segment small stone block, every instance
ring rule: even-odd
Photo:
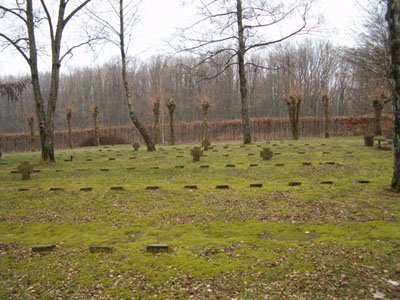
[[[88,192],[93,190],[92,187],[83,187],[85,188],[81,188],[80,191]]]
[[[333,181],[323,181],[321,182],[320,183],[320,184],[324,184],[329,185],[333,184]]]
[[[161,188],[158,186],[148,186],[147,185],[146,190],[157,190]]]
[[[250,167],[257,167],[259,165],[257,164],[250,164]]]
[[[110,158],[107,160],[113,161],[116,159],[114,158]]]
[[[216,189],[229,189],[229,185],[218,185],[217,184]]]
[[[254,156],[256,154],[252,153],[248,153],[248,156]]]
[[[96,245],[92,245],[90,246],[89,247],[89,252],[92,253],[112,253],[112,248],[107,246],[100,246]]]
[[[305,152],[298,152],[298,154],[305,154]]]
[[[227,164],[226,167],[231,168],[237,167],[233,164]]]
[[[330,152],[323,152],[323,154],[330,154]]]
[[[359,183],[362,184],[368,184],[371,182],[367,180],[359,180]]]
[[[18,191],[21,192],[25,191],[29,191],[29,189],[27,188],[19,188]]]
[[[115,191],[121,191],[125,189],[121,186],[114,186],[109,189]]]
[[[55,249],[55,245],[51,244],[47,244],[49,245],[41,245],[33,246],[32,248],[32,252],[49,252],[54,250]]]
[[[57,172],[62,172],[64,170],[59,169],[57,170],[55,171]]]
[[[227,157],[231,156],[229,154],[224,154],[223,156]]]
[[[186,189],[197,190],[198,189],[197,185],[185,185],[184,188]]]
[[[136,159],[136,157],[129,157],[130,160]]]
[[[280,163],[279,164],[275,164],[275,166],[280,167],[284,166],[284,164]]]
[[[301,182],[289,182],[289,186],[300,186],[301,184]]]
[[[151,169],[159,169],[159,167],[151,167]]]
[[[177,166],[174,168],[179,169],[183,169],[185,167],[183,166]]]
[[[264,185],[262,184],[260,184],[258,183],[256,184],[250,184],[250,188],[260,188]]]
[[[303,164],[302,162],[303,166],[310,166],[313,164],[309,162],[303,162]]]
[[[51,191],[64,191],[64,189],[59,187],[52,187],[48,190]]]
[[[185,156],[179,155],[175,157],[179,158],[183,158]]]
[[[14,170],[13,170],[9,172],[11,173],[9,174],[17,174],[21,172]]]
[[[86,161],[87,161],[89,162],[94,160],[90,159],[86,159]]]
[[[40,170],[33,170],[33,173],[40,173],[42,171]]]
[[[137,168],[133,167],[129,167],[129,168],[126,169],[128,170],[135,170]]]
[[[149,246],[148,244],[146,248],[147,252],[159,253],[157,252],[169,252],[169,246],[166,244],[150,244]]]
[[[108,169],[100,169],[100,171],[107,172],[110,170]]]
[[[281,155],[281,153],[277,152],[278,153],[274,153],[274,155]]]
[[[201,165],[200,168],[203,169],[209,168],[209,165]]]
[[[326,162],[327,165],[335,165],[335,162]]]

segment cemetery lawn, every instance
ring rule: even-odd
[[[57,151],[57,164],[39,165],[39,153],[6,154],[0,162],[0,299],[255,299],[400,299],[400,196],[389,191],[393,167],[392,152],[364,146],[361,138],[332,138],[328,140],[313,140],[260,142],[244,147],[238,142],[216,144],[197,162],[193,164],[190,149],[194,145],[159,146],[157,152],[149,153],[142,147],[135,153],[131,146],[97,147]],[[38,172],[31,174],[31,180],[21,181],[21,174],[10,174],[23,161],[29,161]],[[148,253],[145,247],[150,244],[169,244],[169,253]],[[55,243],[56,250],[45,253],[32,252],[32,246]],[[113,253],[89,253],[89,245],[111,246]],[[275,154],[271,160],[262,160],[260,153],[263,147],[269,147]],[[184,189],[184,185],[197,185],[198,189]],[[229,185],[229,189],[216,189],[216,185]],[[159,186],[159,190],[146,190],[146,186]],[[262,184],[262,188],[250,188],[250,184]],[[300,182],[301,185],[289,186],[289,182]],[[124,190],[109,190],[120,185]],[[92,191],[79,191],[90,186]],[[65,161],[72,155],[74,161]],[[49,191],[56,187],[62,190]]]

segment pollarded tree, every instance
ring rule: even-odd
[[[39,130],[42,161],[55,161],[54,146],[54,118],[58,94],[59,80],[61,64],[65,58],[72,54],[72,51],[78,47],[89,44],[98,39],[98,32],[94,33],[87,32],[87,38],[76,42],[73,46],[68,46],[62,42],[65,35],[67,26],[76,15],[86,6],[92,1],[90,0],[80,1],[73,7],[74,1],[66,0],[50,1],[42,0],[10,1],[2,1],[0,8],[0,21],[1,19],[0,34],[1,46],[5,48],[10,46],[14,48],[17,53],[19,53],[29,66],[34,97],[36,114]],[[44,45],[48,46],[51,54],[51,82],[48,97],[44,97],[42,93],[39,72],[38,60],[39,56],[38,52],[42,45],[41,41],[38,41],[37,32],[45,32],[45,26],[49,36],[49,43]],[[87,28],[84,25],[80,28]],[[74,37],[78,36],[75,32]]]
[[[330,136],[330,126],[329,111],[330,97],[329,92],[325,89],[324,88],[321,92],[321,100],[324,107],[325,129],[324,127],[325,134],[324,137],[327,138],[331,137]]]
[[[288,109],[289,118],[293,139],[295,140],[299,139],[299,120],[300,110],[301,104],[303,100],[303,95],[299,88],[295,87],[290,90],[284,99],[287,105]]]
[[[377,88],[372,94],[370,98],[373,108],[374,112],[375,126],[375,130],[374,134],[377,135],[382,135],[382,128],[381,121],[383,110],[386,104],[390,102],[391,101],[391,97],[390,93],[386,90],[382,88]]]
[[[246,74],[246,66],[254,64],[246,58],[253,52],[282,42],[296,35],[309,33],[319,25],[319,19],[312,16],[312,7],[314,0],[292,0],[278,1],[256,0],[198,0],[201,19],[191,26],[182,31],[182,41],[185,45],[183,50],[198,54],[201,58],[199,65],[209,60],[215,62],[217,57],[225,57],[219,71],[215,74],[202,74],[207,78],[215,78],[231,67],[236,65],[239,78],[243,140],[245,144],[251,143],[247,79]]]
[[[169,112],[170,134],[171,136],[170,139],[171,139],[170,143],[171,145],[175,145],[175,140],[174,121],[174,112],[176,108],[176,102],[171,98],[166,104],[167,107]]]

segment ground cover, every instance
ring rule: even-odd
[[[336,139],[260,142],[245,146],[235,142],[216,144],[195,164],[189,151],[193,145],[161,146],[156,153],[148,153],[142,148],[135,152],[131,146],[93,147],[58,152],[58,162],[50,165],[38,165],[39,153],[7,154],[0,162],[0,299],[295,299],[400,299],[400,197],[388,190],[392,169],[392,152],[365,147],[361,138]],[[21,174],[14,173],[21,161],[30,161],[37,172],[31,174],[31,181],[21,181]],[[147,244],[169,244],[169,253],[146,253]],[[113,253],[90,253],[88,247],[93,244],[113,247]],[[48,253],[31,252],[33,245],[56,244],[56,249]],[[275,154],[271,160],[263,160],[259,154],[263,147],[269,147]],[[228,185],[229,189],[216,189],[216,185]],[[196,185],[197,189],[185,189],[184,185]],[[158,186],[159,190],[147,190],[147,186]],[[110,190],[119,185],[124,190]],[[250,184],[263,184],[251,189]],[[92,191],[80,191],[90,186]],[[301,185],[290,186],[291,181]]]

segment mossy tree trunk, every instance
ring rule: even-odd
[[[394,117],[394,122],[393,126],[394,132],[393,142],[394,154],[394,170],[391,185],[392,189],[396,192],[400,192],[400,97],[400,26],[400,0],[387,0],[387,16],[386,14],[389,30],[389,36],[392,65],[392,74],[395,86],[395,91],[392,96],[392,102]]]
[[[72,110],[71,109],[67,110],[66,116],[67,118],[68,134],[68,140],[70,149],[74,148],[73,147],[72,132],[71,126]]]
[[[31,152],[34,152],[35,150],[35,136],[34,123],[34,119],[33,115],[29,116],[28,115],[27,120],[28,126],[30,130],[30,136]]]
[[[100,145],[99,134],[99,129],[98,120],[99,110],[98,106],[94,106],[93,108],[92,115],[93,113],[94,131],[94,140],[95,146],[99,146]]]
[[[168,109],[169,113],[170,134],[171,135],[170,139],[171,139],[170,143],[172,144],[170,145],[175,145],[175,140],[174,121],[174,113],[176,106],[176,102],[172,99],[170,99],[170,100],[166,105]]]

